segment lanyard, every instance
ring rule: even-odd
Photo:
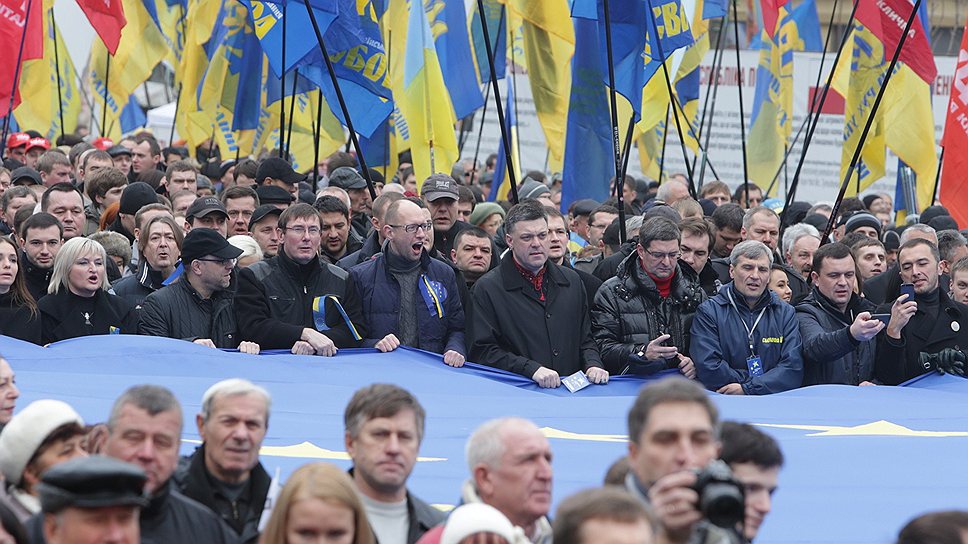
[[[767,308],[765,307],[762,309],[754,322],[751,328],[747,325],[734,300],[732,294],[732,289],[728,289],[726,293],[729,300],[732,306],[737,313],[740,320],[748,334],[748,345],[752,356],[756,355],[752,338],[757,327]]]

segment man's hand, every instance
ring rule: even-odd
[[[241,353],[256,355],[260,354],[260,347],[258,343],[247,341],[243,341],[239,344],[238,348]]]
[[[308,342],[300,340],[295,343],[291,349],[291,354],[302,355],[311,355],[315,354],[315,350]]]
[[[737,383],[731,383],[724,386],[717,390],[717,394],[718,393],[729,395],[744,395],[745,393],[741,385]]]
[[[609,373],[605,369],[598,367],[589,367],[586,371],[586,376],[591,383],[596,384],[607,384],[609,377]]]
[[[696,379],[696,371],[694,363],[689,357],[684,356],[680,356],[680,361],[678,365],[679,370],[686,378],[691,379]]]
[[[447,350],[443,355],[443,362],[449,366],[454,367],[462,367],[465,362],[465,356],[453,350]]]
[[[885,326],[879,319],[872,319],[870,312],[860,312],[855,319],[849,328],[849,332],[852,337],[859,342],[865,342],[876,336]]]
[[[394,350],[400,346],[400,341],[393,333],[388,334],[382,339],[376,343],[374,347],[380,351],[386,353]]]
[[[200,345],[211,348],[216,348],[216,347],[214,343],[211,339],[197,339],[192,342],[195,344]]]
[[[891,318],[886,328],[888,336],[895,339],[901,339],[901,330],[906,326],[910,319],[917,312],[917,303],[914,301],[907,301],[908,295],[903,293],[893,304],[891,310]]]
[[[675,357],[678,353],[678,349],[673,346],[662,346],[661,344],[672,337],[668,334],[664,334],[650,341],[649,343],[644,351],[644,356],[646,360],[653,361],[663,360]]]
[[[332,356],[336,354],[338,350],[332,340],[325,335],[316,330],[308,328],[304,328],[300,340],[304,341],[310,344],[317,355]]]
[[[950,348],[946,348],[937,353],[937,371],[941,374],[947,373],[960,376],[965,376],[965,371],[966,355],[961,351]]]
[[[532,380],[536,382],[541,388],[556,388],[560,386],[561,382],[559,374],[555,371],[542,366],[532,375]]]
[[[648,494],[650,503],[659,520],[663,534],[670,543],[684,543],[688,542],[694,527],[702,518],[702,514],[697,508],[699,497],[696,491],[691,488],[696,482],[696,474],[690,471],[683,471],[669,474],[661,478],[649,488]]]

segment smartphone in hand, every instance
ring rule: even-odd
[[[900,287],[900,295],[907,294],[908,298],[904,302],[908,302],[913,300],[915,295],[915,289],[913,283],[903,283]]]

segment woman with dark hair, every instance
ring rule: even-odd
[[[40,332],[39,312],[35,301],[27,288],[23,270],[19,267],[19,260],[20,254],[15,243],[8,237],[0,237],[0,334],[39,344],[41,339]]]

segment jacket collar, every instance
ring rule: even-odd
[[[280,250],[275,258],[276,258],[281,268],[290,276],[295,279],[301,279],[302,269],[302,265],[293,261],[280,246]],[[305,266],[310,266],[310,270],[312,270],[311,278],[323,266],[318,255],[313,257],[313,259]]]
[[[215,479],[205,466],[205,448],[204,444],[197,448],[190,458],[187,475],[184,481],[184,493],[205,505],[214,509],[215,503],[215,497],[211,481]],[[259,502],[267,495],[272,479],[259,461],[252,470],[243,494],[250,498],[253,508],[261,506]]]
[[[41,268],[36,265],[30,260],[25,251],[21,251],[21,257],[19,262],[26,263],[24,267],[25,271],[25,275],[30,276],[34,278],[41,279],[48,282],[52,274],[52,268],[46,269]]]
[[[815,302],[821,309],[843,321],[844,323],[849,324],[853,322],[853,316],[859,308],[861,299],[853,292],[847,306],[846,311],[842,312],[829,298],[822,294],[816,286],[814,286],[808,298],[805,302]]]
[[[513,258],[511,251],[507,251],[501,260],[500,267],[504,287],[506,291],[517,290],[522,290],[526,287],[530,288],[531,286],[517,270]],[[555,284],[566,286],[570,285],[569,281],[561,271],[559,266],[554,264],[549,260],[546,264],[545,281],[549,281]]]

